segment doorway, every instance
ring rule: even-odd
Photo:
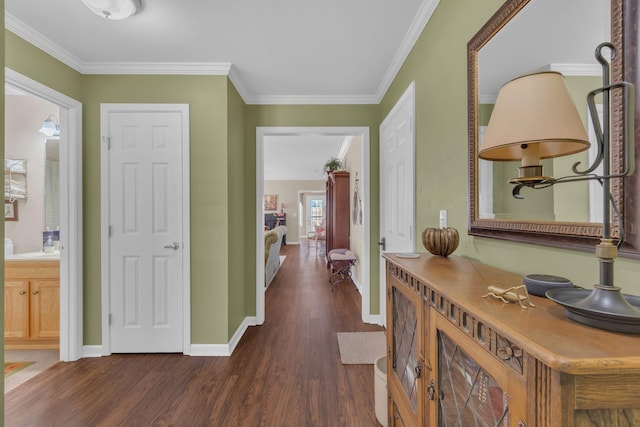
[[[361,317],[364,323],[378,323],[378,315],[372,315],[370,308],[370,276],[369,272],[370,260],[369,244],[370,238],[370,223],[369,210],[370,206],[369,189],[370,169],[369,165],[370,153],[369,128],[365,127],[256,127],[256,134],[256,288],[256,324],[264,324],[265,318],[264,257],[260,255],[264,253],[264,219],[263,215],[265,139],[270,137],[285,136],[330,136],[359,137],[362,142],[361,156],[362,170],[360,177],[360,187],[364,216],[362,226],[361,246],[365,249],[359,262],[361,270],[361,284],[362,308]]]
[[[79,102],[10,69],[5,69],[5,86],[9,91],[37,98],[52,104],[59,114],[58,120],[60,132],[58,157],[59,197],[57,204],[57,221],[59,225],[59,302],[59,361],[73,361],[83,357],[82,334],[82,141],[82,107]],[[38,228],[45,232],[44,221]]]
[[[305,202],[304,219],[306,235],[317,232],[317,228],[324,226],[326,215],[325,208],[326,210],[326,193],[321,193],[311,194],[305,193]]]

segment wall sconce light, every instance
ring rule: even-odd
[[[640,298],[622,294],[619,287],[614,286],[613,273],[613,263],[624,237],[623,224],[611,196],[611,179],[624,177],[633,173],[634,161],[633,144],[634,140],[633,123],[634,90],[632,84],[627,82],[610,83],[610,63],[602,54],[603,49],[610,49],[612,60],[617,53],[612,43],[603,43],[596,48],[596,57],[603,70],[603,87],[590,92],[586,98],[598,141],[598,153],[596,158],[586,170],[579,170],[580,161],[572,166],[573,175],[560,178],[543,176],[539,159],[558,157],[586,150],[589,146],[588,138],[575,106],[570,97],[561,74],[552,72],[542,72],[519,77],[505,84],[499,94],[478,156],[483,159],[501,161],[522,159],[519,177],[511,179],[510,183],[515,184],[512,195],[519,199],[522,187],[543,188],[562,183],[589,180],[599,180],[603,188],[603,230],[601,240],[595,251],[599,260],[600,282],[591,290],[569,288],[549,290],[546,294],[548,298],[565,307],[567,316],[573,320],[596,328],[629,333],[640,333]],[[625,126],[624,145],[624,170],[616,174],[611,174],[610,117],[610,96],[613,89],[624,89],[624,120]],[[611,235],[611,204],[620,223],[621,237],[616,245]],[[603,110],[603,120],[601,126],[594,99],[597,94],[602,94]],[[602,176],[593,172],[602,164]]]
[[[142,7],[140,0],[82,0],[86,7],[94,13],[106,19],[113,20],[122,20],[140,11]]]
[[[51,114],[43,123],[41,127],[38,131],[48,137],[59,137],[60,131],[59,125],[57,119]]]

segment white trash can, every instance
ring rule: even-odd
[[[387,427],[387,417],[388,412],[387,405],[387,361],[386,356],[381,356],[374,361],[374,392],[375,412],[377,420],[383,427]]]

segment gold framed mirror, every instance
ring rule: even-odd
[[[511,198],[510,174],[519,166],[510,162],[481,162],[477,155],[483,132],[500,86],[515,77],[536,71],[551,70],[563,72],[579,110],[584,103],[584,119],[587,129],[591,128],[586,108],[586,92],[602,86],[601,73],[584,59],[588,54],[596,64],[593,52],[601,41],[611,41],[619,51],[612,62],[612,81],[629,80],[638,86],[637,75],[637,0],[592,1],[593,13],[584,13],[584,1],[562,2],[562,7],[552,0],[508,0],[468,43],[468,94],[469,230],[471,235],[592,252],[602,233],[601,216],[596,209],[603,204],[596,187],[586,182],[558,185],[548,189],[527,191],[524,202]],[[639,211],[636,207],[639,185],[637,156],[636,173],[626,178],[615,180],[612,193],[625,226],[625,242],[620,251],[621,256],[640,258],[640,237],[637,231]],[[617,93],[612,101],[612,123],[611,138],[615,153],[622,151],[622,100]],[[557,177],[571,174],[571,166],[576,160],[588,165],[588,152],[548,162],[545,168]],[[557,41],[559,34],[578,33],[577,25],[570,22],[578,16],[591,15],[587,28],[577,39],[584,39],[585,46],[578,49],[569,41]],[[612,171],[621,170],[621,158],[612,159]],[[636,125],[636,154],[639,148],[640,134]],[[620,227],[614,226],[613,235],[620,236]],[[553,14],[543,8],[553,6]],[[636,123],[638,123],[638,107],[636,107]],[[619,224],[614,217],[611,224]],[[611,18],[603,22],[602,16]]]

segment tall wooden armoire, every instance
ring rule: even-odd
[[[328,264],[328,254],[330,250],[341,248],[349,249],[349,243],[350,222],[349,185],[349,172],[343,171],[333,171],[327,173],[326,188],[327,193],[326,196],[326,250],[325,254]]]

